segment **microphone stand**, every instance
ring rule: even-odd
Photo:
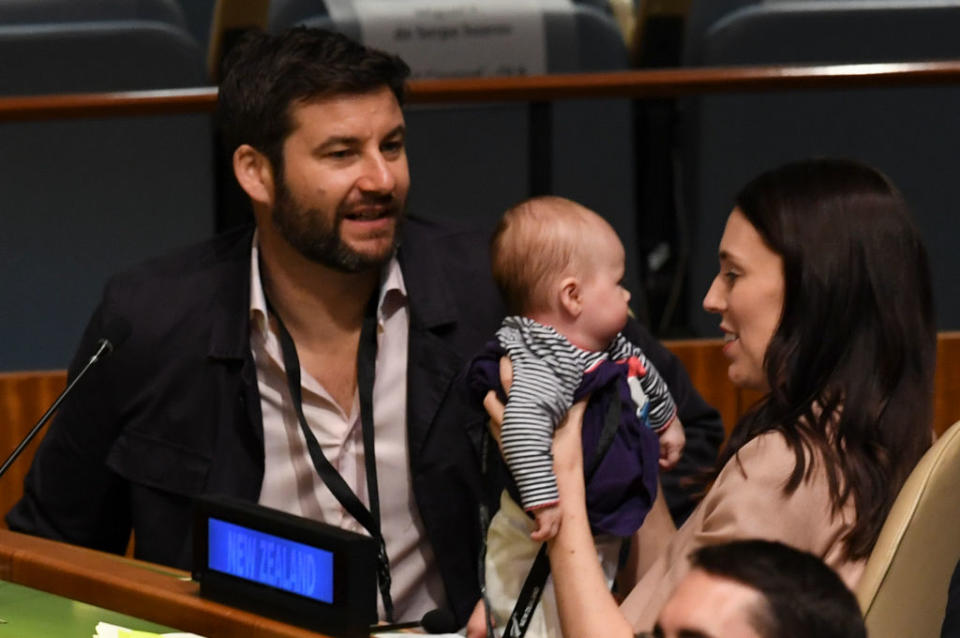
[[[421,620],[384,624],[373,625],[369,627],[369,633],[389,633],[397,631],[421,627],[426,634],[452,633],[457,630],[457,623],[452,613],[447,609],[433,609],[425,613]]]
[[[4,475],[12,464],[55,412],[65,397],[95,363],[113,351],[113,346],[110,341],[104,338],[99,340],[97,350],[72,381],[58,396],[54,402],[26,436],[6,459],[0,469],[0,478]]]

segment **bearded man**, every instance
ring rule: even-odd
[[[94,368],[66,401],[38,451],[21,500],[6,518],[10,528],[107,551],[123,552],[133,530],[137,559],[189,568],[192,556],[191,503],[200,494],[225,494],[382,539],[380,617],[418,620],[428,609],[449,608],[461,624],[478,608],[479,503],[499,498],[479,473],[485,414],[462,394],[456,376],[499,324],[503,311],[490,274],[485,238],[452,231],[404,215],[409,184],[402,102],[409,69],[400,59],[321,30],[299,28],[277,35],[250,33],[228,56],[218,104],[222,138],[231,152],[235,177],[252,202],[256,225],[143,264],[112,279],[86,331],[69,376],[74,377],[100,338],[120,324],[129,335],[110,358]],[[641,345],[671,384],[683,419],[712,439],[721,432],[718,416],[693,390],[677,362],[645,332]]]

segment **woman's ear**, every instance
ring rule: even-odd
[[[560,307],[570,318],[575,319],[580,315],[583,310],[582,290],[581,283],[578,278],[570,276],[561,280],[560,285]]]
[[[274,182],[272,168],[266,156],[248,144],[243,144],[236,149],[233,155],[233,167],[236,178],[243,189],[254,203],[258,203],[272,209],[275,195]]]

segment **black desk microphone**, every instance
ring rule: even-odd
[[[0,467],[0,478],[4,475],[13,463],[56,411],[63,400],[92,366],[113,352],[113,350],[125,340],[130,332],[130,325],[120,319],[108,325],[103,334],[108,335],[97,342],[97,349],[89,360],[33,427],[23,440],[17,446]]]

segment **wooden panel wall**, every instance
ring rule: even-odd
[[[937,366],[934,391],[934,425],[936,432],[940,434],[953,424],[960,420],[960,332],[944,332],[939,334],[937,356]]]
[[[0,374],[0,454],[4,460],[66,385],[65,371],[40,371],[32,372]],[[754,392],[736,389],[727,377],[727,363],[722,353],[722,341],[714,339],[671,341],[665,343],[684,364],[694,384],[708,402],[720,411],[727,433],[732,428],[738,418],[759,396]],[[940,333],[938,343],[938,362],[935,381],[934,427],[938,434],[960,419],[960,332]],[[0,480],[0,516],[4,515],[20,497],[25,477],[42,432]]]
[[[708,402],[720,411],[727,434],[732,429],[740,415],[761,396],[754,391],[738,389],[730,382],[726,372],[727,362],[722,353],[722,341],[715,338],[664,342],[684,364],[695,386]],[[960,332],[941,332],[938,338],[937,365],[934,390],[934,428],[938,435],[960,419]]]
[[[0,373],[0,456],[5,460],[66,386],[66,371],[36,371],[17,373]],[[42,430],[0,480],[0,527],[7,528],[3,517],[21,496],[23,483],[38,444],[43,435]]]

